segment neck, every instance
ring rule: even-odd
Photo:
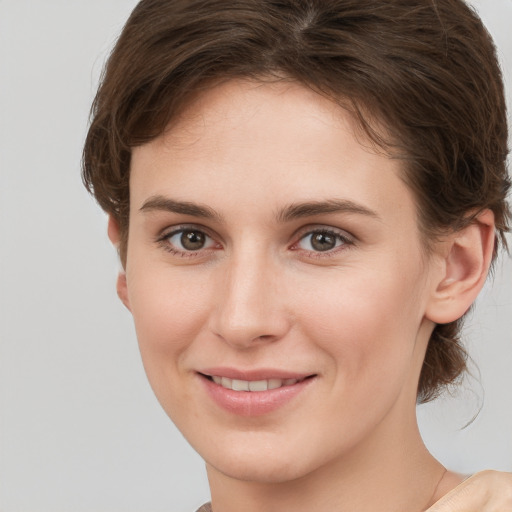
[[[233,512],[241,510],[245,512],[311,512],[353,511],[364,512],[398,512],[402,511],[419,512],[428,508],[439,495],[439,484],[446,472],[442,465],[434,459],[423,444],[417,425],[416,417],[413,413],[410,418],[387,418],[374,433],[371,439],[366,439],[363,443],[333,462],[319,467],[296,480],[283,482],[258,482],[242,481],[228,476],[207,465],[214,512]],[[453,481],[452,487],[459,482]]]

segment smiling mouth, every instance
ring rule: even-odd
[[[243,392],[259,392],[277,389],[294,385],[314,377],[316,375],[312,375],[298,379],[291,378],[283,379],[273,378],[261,380],[253,380],[253,381],[237,379],[233,379],[221,376],[200,374],[201,376],[228,390]]]

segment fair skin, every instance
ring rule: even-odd
[[[423,511],[461,482],[460,476],[447,472],[427,451],[418,432],[415,413],[417,383],[428,340],[435,323],[455,321],[468,309],[484,283],[491,257],[494,237],[493,215],[486,210],[464,231],[448,234],[427,255],[416,221],[415,199],[401,178],[402,163],[359,143],[350,114],[309,90],[293,83],[260,84],[236,80],[204,92],[162,136],[133,150],[130,181],[130,215],[126,272],[119,275],[118,294],[133,314],[145,369],[160,404],[206,462],[214,512],[255,511]],[[111,219],[108,232],[115,245],[120,240],[117,224]],[[225,389],[230,386],[250,386],[257,391]]]

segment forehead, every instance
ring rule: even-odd
[[[411,194],[401,179],[401,163],[374,149],[361,135],[351,114],[330,100],[296,83],[260,83],[238,80],[214,87],[195,98],[161,136],[133,150],[130,188],[132,205],[136,211],[150,195],[170,195],[185,200],[201,200],[217,210],[232,208],[241,212],[258,203],[273,211],[285,203],[335,198],[346,199],[368,205],[370,209],[392,210],[397,214],[406,207],[412,215],[414,206]]]

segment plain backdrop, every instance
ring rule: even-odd
[[[135,0],[0,0],[0,507],[0,512],[67,512],[192,511],[209,497],[203,464],[158,406],[144,375],[130,317],[115,296],[116,256],[106,238],[106,217],[83,189],[79,174],[81,148],[87,127],[88,111],[103,63]],[[512,471],[512,265],[509,257],[497,266],[494,282],[487,285],[474,313],[468,320],[465,336],[476,366],[458,395],[418,409],[421,425],[428,447],[449,467],[467,473],[489,467]],[[512,0],[482,0],[474,2],[497,42],[511,104],[512,77]],[[461,428],[479,412],[478,416],[466,429]]]

